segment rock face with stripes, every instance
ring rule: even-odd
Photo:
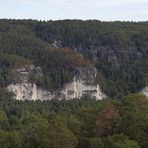
[[[14,99],[19,100],[31,100],[33,101],[40,100],[44,101],[42,100],[50,100],[54,98],[54,95],[49,92],[51,91],[44,90],[36,86],[36,84],[26,83],[22,83],[18,84],[18,83],[16,84],[12,84],[7,87],[8,90],[10,90],[8,91],[12,93]]]
[[[103,100],[101,99],[105,98],[105,94],[101,91],[99,84],[95,85],[91,84],[87,84],[86,82],[81,79],[77,80],[78,79],[74,78],[73,82],[70,83],[65,85],[64,89],[60,92],[63,94],[64,94],[65,98],[68,100],[75,98],[81,98],[83,96],[91,96],[89,97],[99,100]]]
[[[78,68],[75,71],[74,77],[72,81],[66,84],[61,88],[53,92],[53,91],[43,89],[43,88],[36,86],[36,84],[33,84],[29,82],[30,77],[34,74],[35,74],[38,76],[42,76],[42,71],[40,67],[36,67],[32,65],[22,68],[20,68],[16,70],[15,71],[17,78],[19,78],[19,81],[14,81],[7,87],[8,91],[12,93],[14,99],[19,100],[32,100],[34,101],[39,100],[43,101],[44,100],[58,99],[59,100],[64,99],[68,100],[76,98],[80,98],[83,96],[89,96],[89,97],[97,100],[101,100],[106,97],[105,95],[100,88],[99,84],[95,84],[95,79],[97,72],[97,71],[94,67],[90,66],[82,69]],[[16,79],[15,77],[14,80]]]

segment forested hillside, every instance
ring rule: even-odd
[[[148,142],[147,140],[148,136],[148,100],[144,96],[136,94],[131,95],[123,98],[121,101],[113,100],[96,101],[89,98],[76,99],[68,101],[66,100],[59,101],[55,100],[49,101],[35,101],[37,102],[29,101],[15,101],[9,98],[8,94],[1,90],[0,91],[0,147],[3,148],[71,148],[141,148],[148,148]]]
[[[93,65],[95,65],[98,71],[97,81],[107,96],[114,97],[121,97],[130,93],[139,91],[148,84],[148,23],[146,22],[137,23],[133,22],[102,22],[94,20],[92,21],[68,20],[58,21],[51,21],[45,22],[30,20],[0,20],[0,86],[3,87],[7,86],[11,82],[10,67],[16,65],[21,62],[29,62],[42,67],[44,76],[41,80],[35,80],[40,85],[45,88],[54,89],[60,87],[65,83],[71,81],[73,74],[75,64],[81,65],[81,61],[90,60]],[[59,49],[63,47],[68,47],[70,51]],[[81,60],[82,57],[85,60]]]
[[[89,21],[73,20],[53,21],[17,20],[0,20],[0,148],[141,148],[148,148],[148,101],[146,97],[140,94],[135,94],[148,85],[148,22],[102,22],[95,20]],[[96,67],[97,75],[94,83],[99,84],[104,93],[108,96],[108,99],[97,101],[86,96],[79,99],[66,100],[66,98],[60,101],[57,99],[42,101],[17,101],[12,98],[12,94],[7,92],[6,88],[13,80],[14,75],[13,71],[29,65],[35,65],[42,69],[42,77],[36,77],[35,72],[31,76],[30,82],[34,83],[43,89],[53,91],[60,88],[66,83],[71,81],[79,68]]]

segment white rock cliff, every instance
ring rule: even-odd
[[[148,99],[148,86],[146,87],[142,90],[142,92]]]
[[[32,84],[29,82],[29,78],[32,74],[34,71],[37,75],[41,76],[42,74],[41,68],[40,67],[36,67],[32,65],[33,66],[28,66],[24,68],[20,68],[14,71],[19,78],[19,82],[11,83],[7,88],[9,92],[11,92],[15,100],[34,100],[32,101],[40,100],[46,100],[57,99],[59,100],[64,99],[68,100],[76,98],[80,98],[85,95],[89,96],[97,100],[101,100],[106,97],[104,93],[101,90],[99,84],[95,85],[94,82],[93,82],[96,76],[96,71],[94,68],[93,70],[91,69],[92,72],[91,73],[88,69],[87,73],[85,69],[82,70],[78,69],[72,82],[65,84],[61,89],[54,92],[51,92],[48,90],[43,89],[37,86],[35,85],[37,84]],[[89,80],[86,79],[88,78]]]

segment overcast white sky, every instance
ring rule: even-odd
[[[148,0],[0,0],[0,18],[4,18],[25,19],[32,19],[45,20],[72,19],[84,19],[82,20],[91,19],[96,19],[104,21],[113,21],[117,20],[126,21],[148,21]]]

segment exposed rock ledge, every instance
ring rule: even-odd
[[[104,98],[105,96],[102,92],[99,86],[99,85],[94,86],[92,85],[86,85],[82,82],[78,81],[73,81],[72,83],[66,84],[64,88],[60,91],[52,92],[44,90],[43,89],[38,87],[34,84],[29,83],[13,84],[9,85],[7,88],[8,90],[14,94],[14,98],[18,100],[35,100],[33,101],[39,100],[43,100],[60,99],[64,99],[69,100],[75,98],[79,98],[85,95],[87,95],[98,100],[100,100]]]
[[[142,90],[142,92],[148,99],[148,86],[146,87]]]
[[[59,100],[64,99],[68,100],[76,98],[80,98],[85,95],[89,96],[97,100],[101,100],[106,97],[99,87],[99,85],[96,85],[92,82],[92,75],[90,75],[90,71],[88,70],[89,72],[88,79],[90,76],[91,80],[91,81],[87,81],[86,78],[82,80],[80,76],[84,74],[83,73],[79,68],[79,72],[82,74],[77,75],[74,78],[72,82],[65,84],[65,86],[59,90],[52,92],[49,91],[36,86],[36,84],[33,84],[29,83],[29,77],[34,71],[38,71],[39,75],[41,76],[42,72],[41,73],[41,68],[32,66],[29,68],[27,67],[22,69],[18,69],[14,72],[17,74],[17,77],[20,77],[19,81],[14,83],[12,83],[7,87],[8,91],[12,93],[14,98],[14,99],[21,100],[35,100],[33,101],[40,100],[46,100],[57,99]],[[94,77],[96,76],[96,72],[94,69],[93,76]]]

